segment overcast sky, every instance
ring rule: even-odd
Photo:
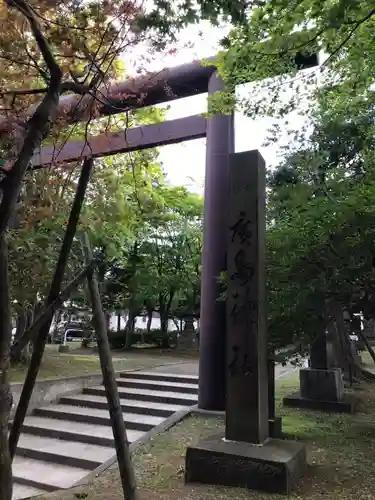
[[[165,146],[160,149],[160,157],[170,182],[175,185],[185,185],[191,190],[203,193],[203,189],[205,165],[205,139],[199,139],[181,144]],[[219,47],[218,42],[228,31],[228,27],[220,28],[211,27],[208,22],[203,22],[198,25],[187,28],[181,35],[180,42],[181,47],[172,55],[159,55],[150,63],[144,66],[151,71],[157,71],[165,67],[169,67],[190,62],[199,59],[215,55]],[[280,146],[288,141],[287,136],[281,137],[278,144],[266,147],[262,145],[266,137],[267,130],[273,121],[265,119],[253,120],[236,111],[235,118],[235,142],[236,152],[255,149],[259,149],[268,166],[277,164],[281,154]],[[200,113],[206,111],[207,101],[207,93],[188,98],[172,101],[166,119],[173,119]],[[246,84],[237,89],[237,94],[246,95]],[[140,64],[136,59],[135,53],[134,65]]]

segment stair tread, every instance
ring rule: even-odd
[[[19,440],[18,447],[29,450],[36,450],[41,452],[50,453],[64,457],[92,460],[100,463],[106,461],[114,455],[115,451],[113,447],[103,446],[83,443],[75,441],[70,441],[53,438],[31,435],[33,434],[22,433]]]
[[[184,388],[194,389],[198,390],[198,384],[193,384],[181,382],[177,382],[165,381],[137,378],[123,377],[116,379],[126,383],[147,384],[159,387],[162,385],[164,387],[171,387],[177,390],[179,387]]]
[[[170,411],[171,414],[189,408],[185,405],[170,404],[166,403],[153,402],[138,400],[124,399],[120,399],[121,403],[128,406],[143,408],[153,409]],[[107,403],[107,399],[105,396],[101,396],[86,394],[79,394],[81,395],[68,397],[67,399],[72,400],[79,402],[82,402],[82,406],[84,406],[85,401],[88,401],[100,403]]]
[[[25,425],[68,432],[74,432],[83,435],[87,435],[108,438],[113,438],[112,427],[104,425],[87,424],[82,422],[75,422],[57,419],[34,416],[30,416],[25,418]],[[127,430],[127,434],[129,442],[137,441],[144,433],[143,431],[131,430]]]
[[[50,462],[15,456],[12,469],[15,478],[21,478],[36,482],[47,487],[66,488],[71,486],[82,478],[87,475],[87,470],[85,469],[58,464],[54,464]]]
[[[131,388],[119,387],[118,391],[120,395],[120,398],[124,399],[125,394],[140,394],[146,396],[171,397],[178,398],[184,400],[190,400],[192,405],[196,403],[198,398],[197,395],[170,391],[156,390],[143,389],[137,388]],[[97,386],[92,389],[101,389],[104,393],[105,389],[101,386]]]
[[[14,481],[13,488],[12,500],[19,500],[35,496],[38,496],[46,493],[46,490],[44,490],[30,486],[19,484],[15,483]]]
[[[58,413],[67,413],[77,415],[84,415],[98,417],[105,419],[110,419],[109,411],[105,409],[99,409],[87,407],[82,407],[71,405],[59,404],[57,405],[49,405],[45,407],[46,410],[51,411]],[[149,424],[155,426],[159,425],[164,419],[163,417],[159,417],[147,415],[132,413],[123,413],[124,420],[130,422],[136,422]],[[45,408],[41,408],[42,411]],[[110,425],[110,422],[107,424]]]
[[[122,371],[121,376],[131,377],[135,374],[137,375],[135,376],[142,375],[147,376],[158,377],[161,379],[165,378],[165,379],[169,378],[182,379],[191,379],[192,383],[196,382],[197,384],[199,379],[198,375],[188,375],[163,372],[159,372],[153,371],[155,372],[147,371],[138,371],[136,372],[123,372]]]

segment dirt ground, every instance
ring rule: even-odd
[[[298,383],[298,374],[279,379],[277,386],[278,414],[283,417],[283,429],[287,438],[301,440],[307,445],[309,467],[297,490],[289,497],[294,500],[375,500],[375,448],[374,444],[375,430],[375,385],[364,385],[355,391],[359,399],[358,412],[354,415],[327,414],[281,408],[280,402],[283,396],[295,390]],[[280,495],[273,495],[241,489],[232,489],[221,487],[184,484],[184,462],[186,447],[204,437],[223,430],[223,419],[215,417],[190,416],[165,433],[158,436],[138,449],[133,456],[136,472],[140,500],[280,500]],[[123,500],[118,472],[115,468],[104,473],[93,481],[90,485],[63,492],[58,492],[40,497],[37,500],[74,500],[78,499],[97,500]]]

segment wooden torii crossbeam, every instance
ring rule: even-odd
[[[86,140],[78,140],[70,141],[62,146],[52,146],[44,147],[34,155],[32,163],[33,167],[37,168],[74,161],[88,157],[94,158],[150,148],[192,140],[205,137],[207,122],[203,116],[199,115],[187,117],[150,125],[142,126],[118,132],[106,133],[95,136]]]

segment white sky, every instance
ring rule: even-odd
[[[165,146],[160,149],[160,158],[169,181],[175,185],[185,185],[192,191],[203,193],[205,165],[205,139],[199,139],[181,144]],[[220,39],[228,33],[228,27],[218,28],[213,27],[207,22],[202,22],[198,25],[190,27],[184,30],[180,37],[180,43],[183,48],[177,50],[175,54],[159,55],[151,62],[143,65],[148,71],[157,71],[165,67],[169,67],[190,62],[199,59],[215,55],[219,47],[218,43]],[[280,146],[288,140],[287,134],[279,139],[278,144],[266,147],[262,145],[266,137],[267,130],[273,122],[269,119],[253,120],[236,111],[235,118],[235,144],[236,152],[255,149],[259,149],[268,166],[277,164],[281,154]],[[169,104],[170,108],[167,114],[167,119],[173,119],[200,113],[206,111],[207,101],[207,93],[183,99],[173,101]],[[236,90],[239,95],[246,95],[247,86],[245,84]],[[133,53],[135,68],[138,63],[137,55]]]

